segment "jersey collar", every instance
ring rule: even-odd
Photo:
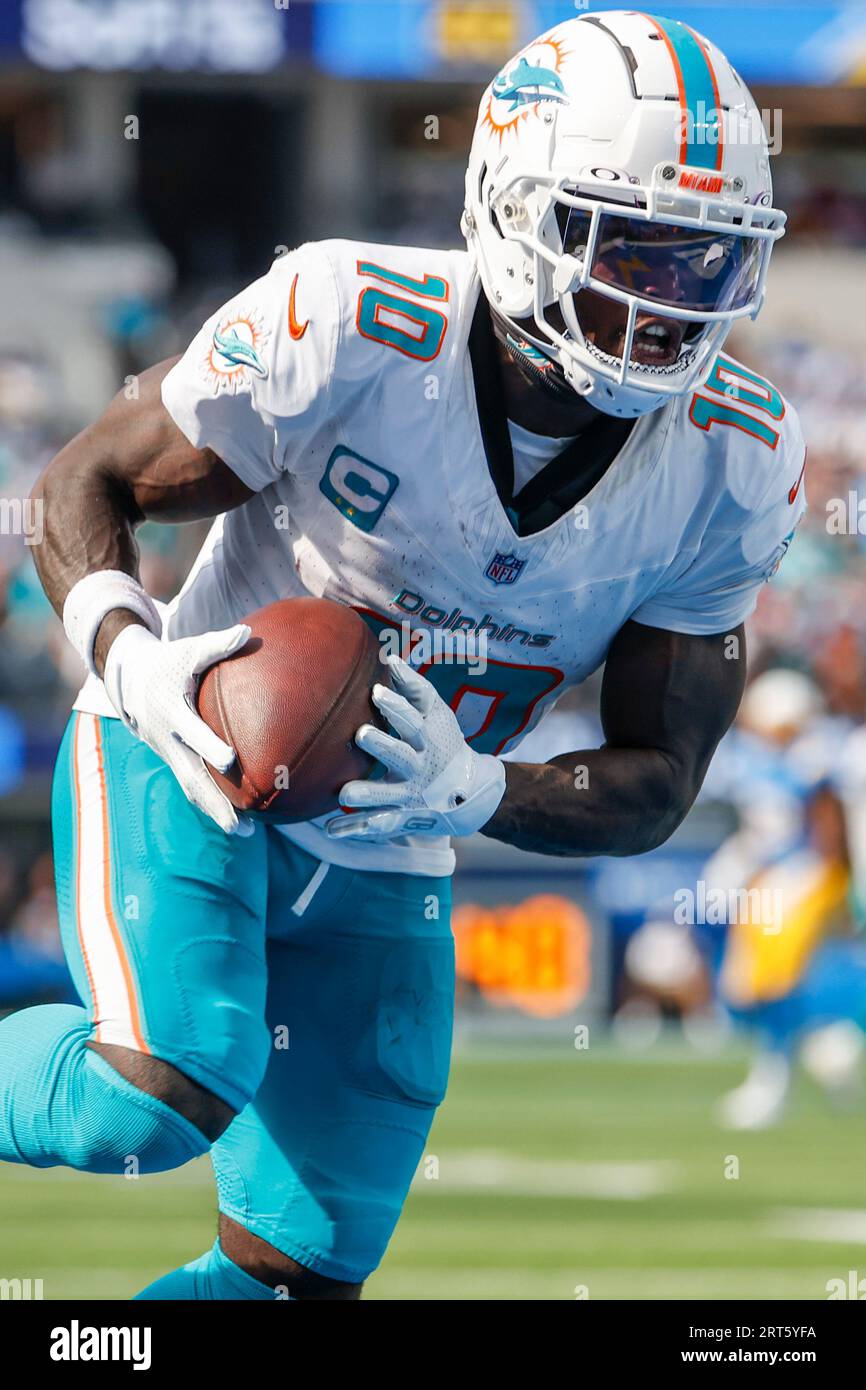
[[[599,481],[620,452],[631,434],[635,421],[618,419],[600,413],[581,434],[538,472],[515,496],[513,453],[509,434],[501,369],[488,305],[482,292],[478,297],[469,334],[468,344],[480,429],[488,467],[502,506],[516,535],[529,536],[550,526],[585,497]]]

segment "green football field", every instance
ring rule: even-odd
[[[367,1296],[376,1299],[756,1299],[827,1298],[827,1280],[866,1276],[866,1114],[835,1114],[808,1081],[800,1081],[790,1116],[772,1133],[732,1136],[712,1127],[712,1105],[720,1093],[743,1078],[743,1057],[707,1058],[666,1048],[636,1060],[602,1048],[589,1053],[516,1046],[509,1052],[474,1049],[458,1055],[449,1091],[400,1226],[382,1268],[369,1282]],[[173,1174],[132,1181],[3,1167],[0,1173],[0,1278],[42,1278],[45,1298],[125,1299],[160,1273],[199,1254],[212,1241],[214,1198],[207,1161]]]

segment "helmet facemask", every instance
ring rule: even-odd
[[[729,196],[718,200],[689,193],[668,194],[665,188],[631,188],[628,202],[612,199],[609,188],[578,187],[559,181],[524,201],[511,189],[498,194],[495,210],[502,236],[519,241],[533,258],[534,303],[531,318],[517,321],[514,331],[559,362],[572,388],[605,412],[630,418],[658,408],[666,399],[695,389],[706,378],[728,332],[738,318],[755,316],[760,309],[770,248],[784,228],[784,215],[770,208],[749,205]],[[534,227],[526,208],[537,200],[540,211]],[[660,181],[683,172],[670,166],[658,171]]]

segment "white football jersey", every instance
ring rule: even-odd
[[[803,510],[804,444],[795,414],[769,382],[723,355],[703,388],[637,421],[617,458],[581,502],[535,535],[517,535],[490,476],[467,341],[481,287],[468,253],[331,241],[301,246],[209,318],[163,384],[164,405],[188,440],[219,455],[257,495],[217,520],[170,614],[166,634],[175,637],[226,627],[273,600],[310,593],[351,604],[378,630],[413,633],[416,663],[454,706],[466,736],[479,751],[509,753],[569,686],[580,683],[603,662],[611,640],[627,619],[695,635],[730,631],[752,611],[760,585],[775,571]],[[327,839],[321,819],[284,832],[322,858],[353,866],[432,874],[450,873],[454,858],[446,840],[407,840],[383,845]],[[83,691],[77,707],[111,713],[98,681]],[[486,660],[473,646],[486,633]]]

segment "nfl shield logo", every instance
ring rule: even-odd
[[[524,559],[519,559],[515,555],[497,552],[490,562],[485,572],[486,576],[497,584],[513,584],[518,578],[526,563]]]

